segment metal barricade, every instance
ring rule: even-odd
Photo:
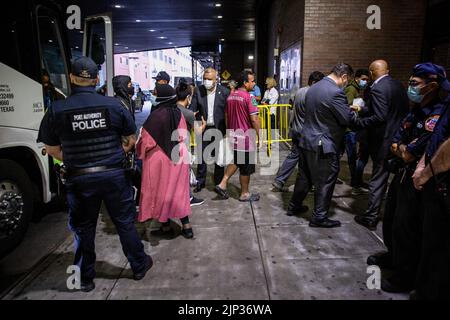
[[[267,153],[269,157],[271,155],[271,151],[272,143],[279,142],[290,142],[292,141],[289,135],[290,111],[293,105],[287,104],[278,104],[274,105],[259,105],[259,117],[262,131],[264,136],[263,137],[262,143],[267,143]]]

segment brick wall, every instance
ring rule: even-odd
[[[336,62],[341,61],[349,63],[355,69],[366,67],[375,59],[386,59],[390,64],[391,75],[404,82],[408,79],[413,66],[420,61],[426,8],[425,0],[361,0],[357,1],[349,0],[305,0],[304,43],[302,74],[302,84],[306,84],[309,73],[315,70],[328,72]],[[373,4],[378,5],[381,9],[381,30],[369,30],[366,26],[366,21],[369,15],[366,11],[368,6]]]
[[[448,41],[435,46],[432,50],[432,61],[437,64],[440,65],[444,66],[447,70],[447,76],[450,80],[450,41]]]

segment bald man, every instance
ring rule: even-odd
[[[204,159],[210,156],[204,154],[205,148],[214,141],[215,134],[208,133],[209,130],[219,130],[224,137],[226,131],[225,116],[225,108],[227,99],[230,93],[229,89],[217,83],[217,71],[210,67],[204,70],[203,85],[196,87],[192,100],[190,108],[193,112],[198,112],[197,116],[200,121],[202,116],[207,122],[205,131],[202,138],[202,152],[201,162],[198,166],[197,171],[197,185],[194,190],[195,193],[199,192],[204,188],[206,183],[207,167]],[[216,164],[214,171],[214,182],[216,186],[222,181],[224,174],[224,168]],[[197,152],[197,157],[201,156]]]
[[[392,139],[399,127],[401,122],[408,112],[409,108],[409,101],[407,96],[405,87],[398,81],[390,77],[389,72],[389,66],[387,62],[383,60],[376,60],[370,64],[369,70],[373,83],[370,88],[369,100],[367,105],[366,116],[356,120],[356,128],[366,128],[370,156],[373,163],[372,174],[369,186],[369,192],[368,207],[364,215],[355,216],[355,221],[372,231],[375,230],[379,221],[379,214],[382,200],[386,191],[389,174],[385,165],[387,159],[390,155],[390,148]]]

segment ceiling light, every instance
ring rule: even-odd
[[[222,19],[224,17],[220,15],[216,17],[219,19]]]
[[[253,55],[249,55],[248,58],[249,60],[253,60],[254,58],[254,56]]]
[[[220,7],[223,5],[221,3],[217,3],[216,2],[215,7]]]
[[[119,43],[116,43],[113,45],[118,46],[119,46]]]
[[[142,21],[139,19],[134,20],[138,23]]]
[[[158,39],[164,40],[162,39],[167,39],[167,37],[161,36],[157,38],[160,38]]]
[[[223,38],[221,38],[220,41],[223,42],[226,40]]]
[[[168,42],[169,45],[172,45],[174,43],[172,42]]]
[[[76,49],[79,49],[79,46],[75,46]]]
[[[114,7],[118,9],[123,8],[123,6],[121,5],[114,5]]]
[[[151,32],[155,32],[157,30],[153,29],[148,30]]]
[[[129,47],[125,47],[125,49],[129,49]]]

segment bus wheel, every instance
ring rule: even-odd
[[[9,252],[20,243],[25,233],[32,215],[33,209],[33,193],[32,184],[25,171],[21,166],[14,162],[9,160],[0,160],[0,257]]]

